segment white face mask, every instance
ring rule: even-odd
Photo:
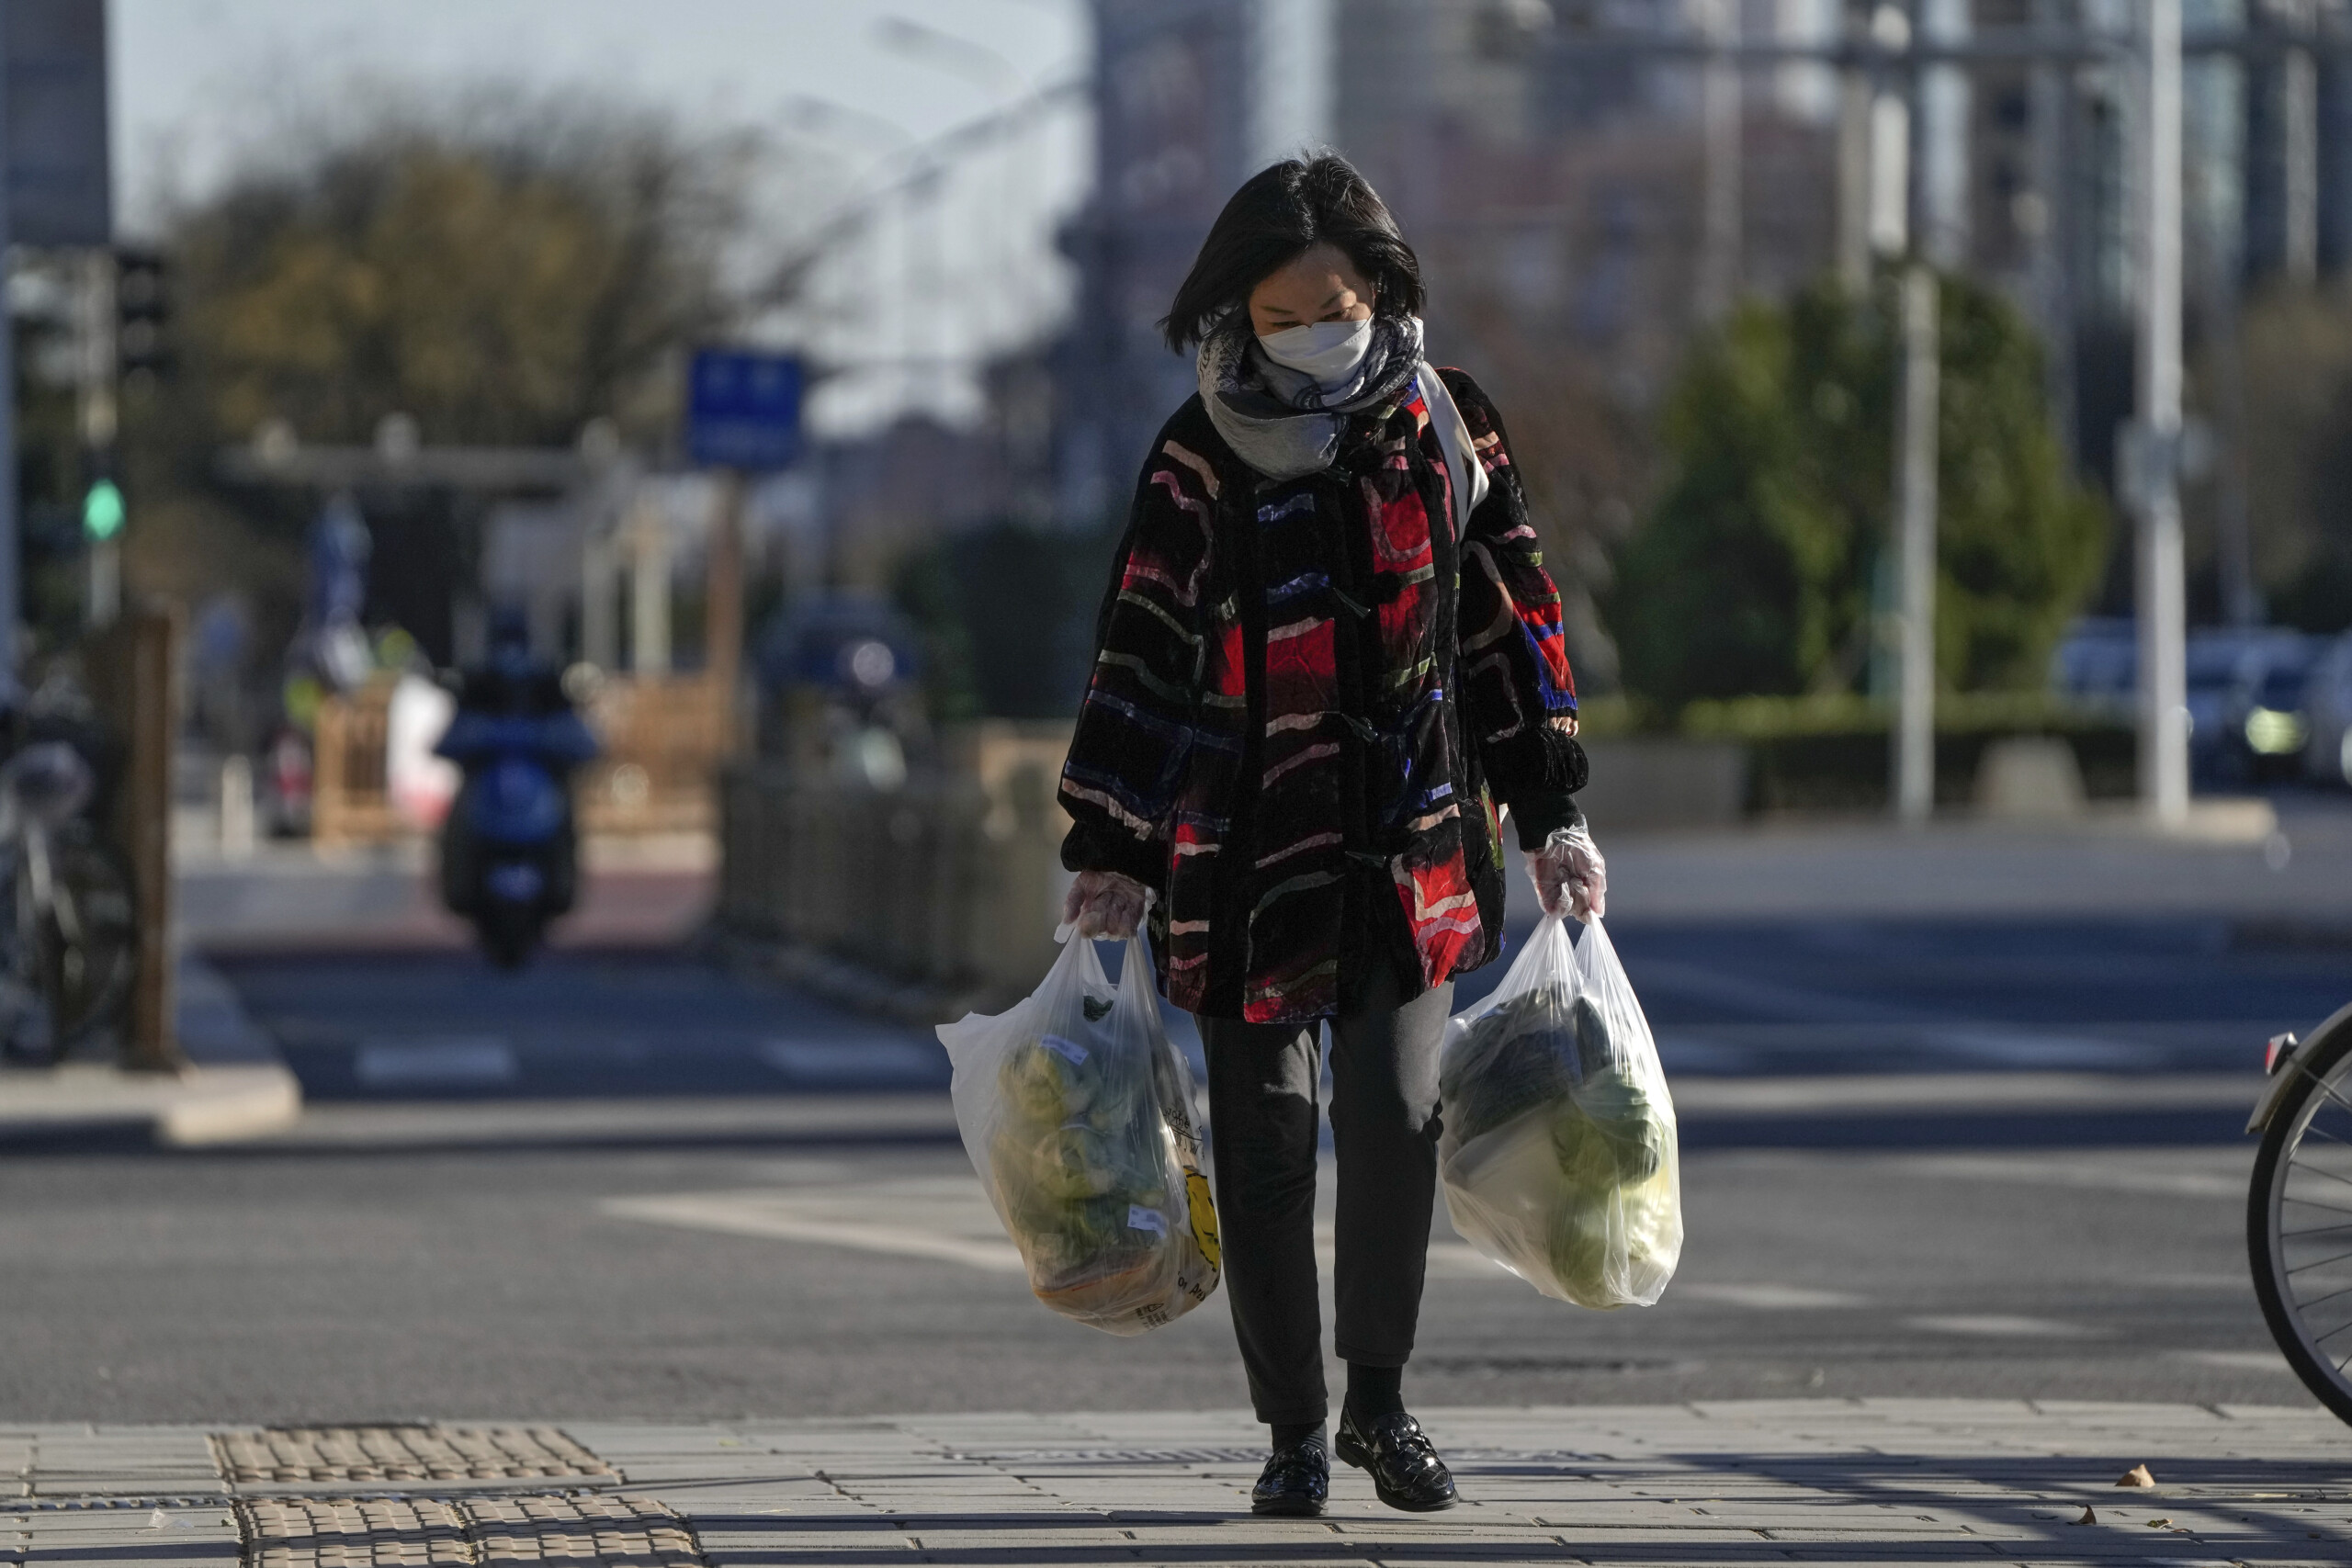
[[[1372,322],[1369,318],[1360,321],[1315,322],[1257,337],[1260,347],[1270,360],[1328,385],[1344,380],[1364,358],[1371,345]]]

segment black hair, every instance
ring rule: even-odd
[[[1204,338],[1230,311],[1243,307],[1259,283],[1317,243],[1338,247],[1376,290],[1373,310],[1377,315],[1397,317],[1418,313],[1425,298],[1418,260],[1382,198],[1345,159],[1328,152],[1310,160],[1289,159],[1267,168],[1242,184],[1219,213],[1160,326],[1171,349],[1182,352]]]

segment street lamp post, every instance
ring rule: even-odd
[[[10,195],[5,173],[11,167],[8,141],[9,111],[5,53],[5,35],[0,35],[0,683],[12,681],[17,670],[17,627],[19,615],[17,468],[15,410],[14,334],[6,304],[7,255],[10,248]]]
[[[2182,145],[2181,141],[2182,61],[2180,0],[2143,0],[2143,85],[2139,178],[2143,243],[2137,348],[2138,413],[2126,460],[2138,470],[2128,487],[2137,503],[2140,788],[2143,808],[2158,827],[2177,829],[2188,816],[2188,714],[2186,703],[2184,552],[2178,480],[2182,426],[2181,306]]]

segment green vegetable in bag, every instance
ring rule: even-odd
[[[1039,1041],[1027,1043],[1007,1055],[1000,1072],[1000,1084],[1015,1113],[1035,1125],[1057,1125],[1086,1111],[1101,1088],[1100,1057],[1083,1044],[1048,1034]]]
[[[1132,1257],[1147,1256],[1161,1243],[1148,1215],[1163,1224],[1171,1208],[1164,1182],[1165,1138],[1156,1106],[1105,1080],[1103,1043],[1048,1033],[1009,1050],[998,1072],[1006,1114],[990,1148],[990,1159],[1017,1235],[1043,1272],[1050,1276],[1080,1269],[1114,1271]]]
[[[1122,977],[1114,986],[1104,974],[1092,941],[1069,940],[1040,986],[1023,1001],[995,1017],[971,1014],[937,1031],[955,1068],[952,1093],[966,1151],[1022,1259],[1030,1288],[1048,1310],[1113,1334],[1135,1335],[1165,1325],[1207,1299],[1219,1280],[1217,1223],[1193,1122],[1191,1074],[1162,1030],[1150,950],[1139,932],[1128,943]]]
[[[1665,1160],[1663,1130],[1642,1092],[1610,1075],[1609,1083],[1623,1087],[1625,1115],[1618,1120],[1594,1115],[1577,1103],[1563,1103],[1551,1126],[1551,1145],[1564,1178],[1550,1211],[1548,1255],[1560,1283],[1577,1298],[1602,1301],[1616,1293],[1618,1282],[1610,1278],[1612,1261],[1629,1274],[1647,1267],[1656,1235],[1654,1208],[1672,1196],[1666,1184],[1657,1179]]]
[[[1573,1101],[1554,1126],[1554,1141],[1565,1171],[1575,1173],[1587,1147],[1604,1150],[1609,1156],[1611,1179],[1631,1182],[1645,1181],[1659,1170],[1668,1134],[1641,1086],[1611,1071],[1589,1079],[1574,1093]]]
[[[1562,1100],[1573,1092],[1578,1058],[1572,1004],[1566,987],[1544,987],[1519,994],[1476,1019],[1443,1058],[1441,1069],[1441,1099],[1445,1121],[1462,1142],[1471,1140],[1537,1108]]]

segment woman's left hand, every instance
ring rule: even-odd
[[[1587,828],[1581,822],[1572,828],[1553,829],[1543,849],[1523,853],[1544,912],[1548,915],[1571,915],[1584,922],[1605,916],[1606,864]]]

